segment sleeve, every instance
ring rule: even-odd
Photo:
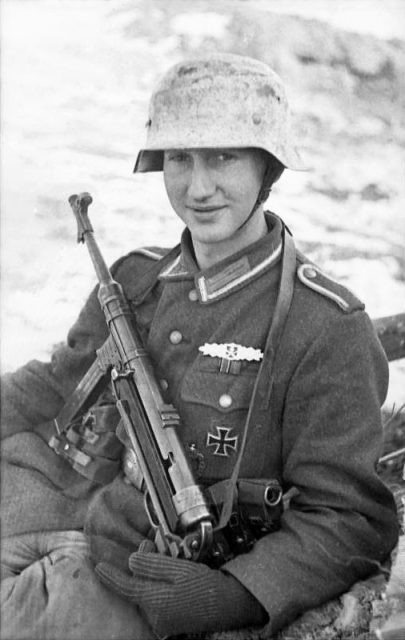
[[[67,399],[95,359],[97,350],[107,338],[108,332],[103,312],[97,297],[98,285],[92,291],[72,328],[68,333],[66,341],[55,347],[50,362],[31,361],[14,372],[3,375],[1,388],[2,404],[1,420],[2,424],[1,434],[3,439],[20,431],[31,430],[42,423],[55,419]],[[129,275],[135,280],[139,266],[134,259],[121,258],[110,268],[115,278],[123,284]]]
[[[78,318],[68,333],[66,342],[59,345],[54,349],[50,362],[42,362],[34,359],[14,372],[5,374],[2,378],[2,438],[7,437],[19,431],[29,430],[56,417],[65,401],[94,360],[98,349],[108,336],[102,311],[98,302],[96,288],[89,297]]]
[[[238,579],[258,599],[269,614],[271,634],[275,632],[305,610],[318,605],[346,590],[357,580],[371,573],[385,559],[397,541],[398,527],[392,495],[376,474],[376,463],[382,443],[380,407],[385,397],[388,379],[387,363],[367,314],[360,311],[347,315],[340,315],[331,320],[309,347],[295,370],[288,388],[282,421],[283,455],[283,484],[287,488],[294,486],[299,492],[283,515],[280,530],[259,540],[250,553],[236,557],[222,568]]]

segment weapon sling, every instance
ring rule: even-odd
[[[283,244],[281,270],[277,299],[273,318],[266,342],[262,362],[255,383],[241,441],[241,445],[233,471],[229,479],[218,482],[215,486],[215,495],[226,494],[218,524],[215,529],[219,530],[226,526],[232,514],[235,494],[239,473],[247,441],[247,436],[251,426],[256,420],[257,412],[268,406],[274,380],[274,366],[277,352],[284,329],[292,301],[296,268],[296,252],[293,237],[283,223],[282,240]]]

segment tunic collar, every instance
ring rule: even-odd
[[[181,253],[159,274],[159,279],[163,281],[175,281],[194,280],[197,293],[200,302],[205,303],[213,302],[226,296],[257,278],[274,265],[280,259],[282,248],[282,221],[274,214],[266,212],[265,216],[269,231],[267,235],[242,250],[206,269],[200,270],[197,265],[194,257],[190,232],[187,228],[183,232],[181,240]]]

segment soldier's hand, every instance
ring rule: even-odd
[[[115,478],[113,482],[106,486],[94,496],[89,507],[85,522],[84,530],[89,542],[92,561],[95,565],[101,562],[111,563],[125,571],[128,567],[128,560],[131,553],[137,550],[142,541],[147,535],[150,528],[150,524],[143,506],[144,498],[143,494],[131,485],[126,484],[121,474]]]
[[[129,555],[129,565],[130,573],[125,573],[115,566],[103,562],[98,564],[95,569],[98,576],[106,585],[130,601],[142,608],[150,625],[158,635],[167,635],[191,632],[195,633],[238,628],[266,623],[267,615],[257,600],[233,577],[219,570],[211,569],[204,565],[187,560],[175,559],[155,553],[138,552]]]

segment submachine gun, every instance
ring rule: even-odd
[[[177,434],[180,418],[173,405],[165,403],[153,370],[152,363],[144,348],[131,311],[121,285],[113,279],[96,242],[92,226],[88,217],[88,208],[92,201],[90,194],[84,193],[68,198],[78,225],[78,241],[86,244],[99,281],[98,297],[110,332],[108,339],[97,352],[97,359],[82,379],[75,391],[58,416],[56,422],[58,433],[50,444],[59,454],[73,446],[62,438],[67,426],[82,416],[95,401],[110,376],[112,389],[125,433],[143,476],[145,508],[155,533],[155,544],[158,552],[175,557],[181,557],[197,561],[204,561],[207,555],[215,555],[213,534],[214,528],[213,517],[202,489],[196,483],[189,463]]]

